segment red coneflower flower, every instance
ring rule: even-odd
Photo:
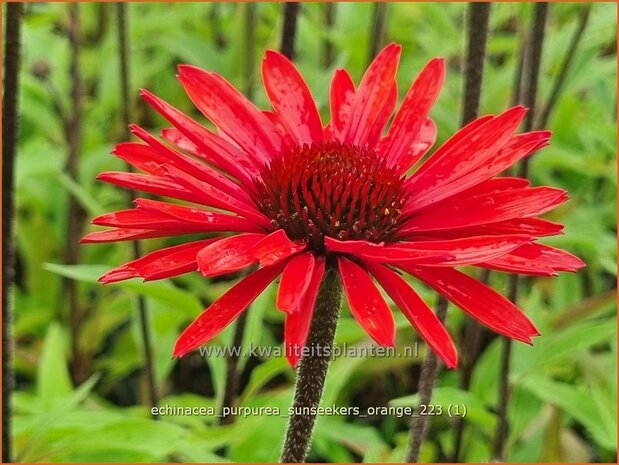
[[[425,283],[477,320],[500,334],[528,343],[539,333],[531,321],[509,300],[455,267],[469,265],[520,274],[554,276],[559,271],[574,271],[584,265],[580,259],[564,251],[534,242],[539,237],[559,234],[563,226],[537,217],[567,200],[566,191],[550,187],[531,187],[526,179],[496,176],[547,144],[550,137],[548,130],[515,134],[527,110],[519,105],[497,116],[482,116],[456,133],[409,175],[436,140],[436,126],[428,115],[444,81],[445,61],[437,57],[428,63],[408,91],[386,134],[385,129],[399,99],[395,79],[401,47],[392,43],[379,54],[356,87],[345,69],[334,72],[330,93],[331,122],[324,125],[305,81],[291,62],[276,51],[268,51],[262,65],[263,82],[274,111],[261,111],[219,75],[186,65],[180,66],[178,78],[195,106],[218,128],[216,134],[149,92],[141,91],[142,97],[174,126],[162,131],[163,142],[134,125],[131,131],[146,143],[121,143],[113,153],[144,173],[105,172],[98,177],[108,183],[208,207],[189,206],[147,199],[135,199],[136,208],[95,217],[92,223],[114,228],[88,234],[82,242],[107,242],[201,233],[229,232],[234,234],[191,242],[159,250],[111,270],[99,279],[104,284],[141,276],[144,280],[161,279],[199,270],[207,278],[234,272],[259,264],[259,268],[241,280],[201,314],[178,338],[173,355],[180,356],[208,342],[227,326],[280,274],[277,307],[286,313],[285,330],[286,347],[301,347],[305,343],[319,287],[327,266],[338,269],[353,316],[379,345],[393,345],[395,330],[393,315],[374,281],[383,288],[423,338],[450,368],[457,364],[457,353],[451,338],[435,314],[400,275],[399,269]],[[287,354],[291,363],[296,366],[298,350]]]

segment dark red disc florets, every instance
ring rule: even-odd
[[[262,177],[257,184],[257,202],[260,210],[270,218],[274,226],[284,229],[291,240],[305,240],[312,249],[323,251],[325,235],[342,240],[362,239],[373,242],[380,242],[388,238],[397,226],[404,198],[402,186],[403,180],[393,169],[388,168],[374,152],[359,147],[330,142],[325,144],[299,147],[277,158],[263,170]]]

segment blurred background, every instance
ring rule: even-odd
[[[29,3],[25,8],[19,97],[21,126],[16,165],[16,238],[13,333],[15,388],[13,399],[13,456],[16,461],[68,462],[277,461],[287,420],[286,416],[253,415],[224,424],[216,416],[150,416],[150,404],[220,408],[225,399],[228,360],[196,354],[172,361],[173,342],[187,323],[231,285],[230,280],[210,281],[195,273],[170,280],[143,284],[136,280],[101,287],[95,278],[133,257],[130,244],[76,245],[94,216],[128,206],[127,192],[94,180],[100,171],[125,170],[122,162],[109,154],[115,143],[126,139],[126,117],[156,133],[167,124],[138,98],[138,89],[144,87],[201,121],[175,78],[177,63],[189,63],[222,74],[260,106],[268,108],[258,66],[266,48],[280,49],[285,7],[280,3],[130,3],[120,8],[112,3]],[[548,217],[566,225],[564,235],[544,241],[579,255],[588,265],[577,274],[522,280],[519,303],[544,334],[532,346],[513,345],[506,462],[616,461],[616,4],[553,3],[549,7],[538,94],[538,113],[549,107],[547,127],[555,133],[550,146],[533,157],[529,171],[532,182],[566,188],[572,198]],[[467,3],[306,3],[299,6],[293,57],[309,84],[326,121],[329,82],[335,67],[347,67],[357,83],[372,56],[388,41],[404,45],[398,80],[401,97],[423,65],[435,55],[448,58],[447,82],[431,115],[439,127],[439,144],[460,126]],[[497,400],[501,339],[483,331],[477,350],[467,353],[467,318],[451,307],[446,322],[464,361],[459,371],[441,370],[433,396],[433,405],[466,404],[464,426],[446,415],[432,417],[428,436],[422,447],[421,461],[453,461],[457,429],[462,429],[459,461],[490,461],[497,420]],[[419,344],[419,357],[337,359],[332,365],[323,400],[323,406],[416,406],[417,381],[426,346]],[[375,462],[402,461],[406,450],[409,418],[392,415],[319,417],[309,461]],[[520,99],[514,90],[523,41],[532,21],[533,3],[501,3],[492,5],[480,113],[498,113]],[[235,405],[280,407],[285,414],[293,393],[294,373],[283,357],[243,357],[238,360]],[[281,345],[283,317],[274,307],[274,288],[269,288],[249,309],[242,341],[244,347]],[[369,345],[366,335],[345,309],[338,328],[337,344]],[[122,89],[119,24],[126,20],[129,88]],[[151,365],[145,360],[138,296],[145,302],[152,349]],[[397,346],[412,346],[419,338],[397,310]],[[505,293],[509,280],[500,272],[491,274],[490,284]],[[235,332],[234,324],[210,345],[230,345]],[[144,252],[172,244],[169,240],[151,239],[141,244]],[[435,295],[417,286],[430,304]],[[559,80],[557,99],[550,98]]]

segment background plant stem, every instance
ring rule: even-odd
[[[82,100],[83,88],[80,64],[81,34],[80,4],[74,3],[68,5],[69,11],[68,36],[70,51],[70,67],[71,88],[70,92],[71,104],[65,126],[65,135],[68,146],[68,156],[65,169],[68,176],[79,184],[79,162],[82,140]],[[87,376],[79,343],[79,337],[82,318],[79,299],[77,281],[67,278],[64,282],[65,293],[68,305],[71,339],[72,375],[74,383],[79,384],[85,380]],[[65,257],[65,265],[76,265],[79,261],[79,239],[82,234],[85,212],[75,197],[70,194],[68,204],[68,218],[67,243]]]
[[[129,126],[131,122],[130,70],[127,4],[118,2],[116,6],[117,20],[118,44],[120,68],[121,95],[124,131],[124,136],[127,141],[130,137]],[[155,380],[153,352],[150,331],[147,301],[143,295],[137,295],[136,300],[140,331],[144,353],[144,375],[147,389],[148,405],[155,408],[158,404],[158,394]],[[138,241],[131,241],[133,258],[137,258],[142,255],[141,246]],[[130,189],[126,191],[129,204],[135,197],[135,192]],[[126,164],[127,171],[133,171],[131,165]]]
[[[2,134],[2,292],[2,463],[12,462],[11,436],[12,392],[14,385],[12,363],[12,334],[11,327],[13,323],[11,293],[14,277],[14,239],[13,235],[14,203],[14,169],[19,131],[18,100],[19,92],[19,75],[21,51],[21,26],[24,8],[23,3],[8,3],[6,7],[4,71],[2,116],[3,127]]]
[[[465,68],[464,97],[461,120],[463,126],[478,116],[487,39],[491,3],[470,3],[468,9],[468,35],[467,58]],[[420,405],[428,405],[431,401],[432,393],[439,370],[438,359],[430,349],[422,365],[418,389],[420,401]],[[407,462],[414,463],[418,461],[421,448],[429,427],[430,416],[421,415],[412,417],[410,426],[409,451],[407,457]],[[448,305],[444,297],[439,296],[436,308],[437,315],[441,322],[445,320]]]
[[[369,49],[368,63],[371,63],[385,44],[385,40],[387,27],[387,19],[388,3],[384,2],[375,2],[372,19],[370,48]]]
[[[284,5],[284,17],[280,51],[283,54],[291,60],[293,60],[295,56],[295,42],[298,14],[302,4],[298,2],[286,2]]]
[[[524,122],[524,131],[531,131],[536,112],[536,100],[543,45],[548,7],[548,2],[535,3],[534,18],[527,43],[526,78],[525,85],[524,104],[530,109]],[[509,384],[509,379],[512,342],[510,338],[504,338],[499,373],[499,395],[497,409],[498,419],[493,448],[493,458],[498,461],[505,461],[505,449],[508,435],[508,408],[510,391]],[[516,305],[518,299],[520,279],[519,274],[510,275],[508,297]],[[520,162],[517,176],[527,178],[530,158],[526,158]]]
[[[342,287],[336,270],[330,269],[324,276],[315,307],[306,346],[311,355],[301,359],[297,372],[293,406],[294,412],[289,421],[281,459],[282,463],[300,463],[305,461],[310,445],[316,415],[301,413],[305,409],[314,409],[319,406],[330,360],[330,355],[333,344],[342,301]]]
[[[324,27],[327,34],[331,33],[331,31],[335,24],[337,4],[336,2],[323,3],[324,15]],[[329,68],[333,64],[334,54],[334,48],[332,40],[330,37],[326,37],[323,41],[323,63],[325,68]]]

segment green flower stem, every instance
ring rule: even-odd
[[[293,406],[294,411],[289,421],[281,459],[282,463],[301,463],[305,461],[309,448],[316,415],[307,413],[316,410],[320,403],[331,355],[338,320],[342,302],[342,287],[336,271],[331,269],[325,275],[320,289],[311,323],[310,330],[306,346],[307,356],[301,359],[298,367]]]

